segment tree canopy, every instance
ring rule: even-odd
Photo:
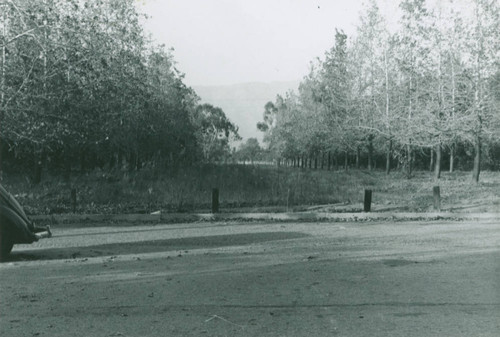
[[[415,165],[424,168],[428,162],[438,179],[445,160],[451,171],[458,165],[464,169],[473,168],[475,182],[478,178],[482,161],[498,169],[498,159],[494,155],[500,145],[500,119],[498,95],[499,61],[499,6],[496,0],[474,0],[464,11],[457,11],[454,0],[441,1],[432,8],[423,0],[401,0],[400,5],[401,17],[397,30],[390,32],[375,0],[369,0],[362,12],[357,33],[349,38],[343,31],[335,30],[333,45],[324,56],[311,63],[311,71],[301,82],[298,93],[291,93],[265,105],[264,120],[257,127],[266,134],[264,139],[276,158],[291,160],[296,164],[307,159],[327,156],[333,160],[344,159],[346,165],[361,165],[362,160],[370,170],[379,162],[379,167],[385,164],[387,174],[394,165],[404,168],[409,178]]]
[[[161,45],[153,44],[143,30],[141,23],[142,16],[137,10],[133,0],[36,0],[30,1],[0,0],[0,137],[2,158],[33,163],[36,168],[43,163],[70,169],[74,162],[80,162],[82,167],[101,165],[127,165],[131,168],[138,168],[144,165],[170,165],[218,159],[211,151],[230,152],[226,142],[231,137],[238,137],[236,127],[228,120],[221,109],[205,105],[200,106],[197,94],[183,83],[183,74],[178,70],[171,50]]]

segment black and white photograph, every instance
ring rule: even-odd
[[[0,337],[153,337],[160,336],[255,337],[500,337],[500,2],[496,0],[0,0]]]

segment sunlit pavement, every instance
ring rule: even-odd
[[[31,245],[15,246],[10,260],[0,264],[0,336],[7,336],[333,336],[497,336],[500,326],[500,227],[496,220],[448,222],[290,223],[195,223],[132,227],[54,228],[54,237]]]

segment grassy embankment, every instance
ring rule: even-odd
[[[161,210],[165,212],[208,212],[210,208],[212,187],[220,188],[221,211],[247,211],[251,212],[274,211],[299,211],[311,209],[340,212],[358,211],[362,210],[363,190],[373,189],[373,211],[432,211],[432,186],[440,185],[443,211],[470,212],[500,211],[500,172],[482,172],[480,184],[473,183],[469,172],[444,173],[439,182],[434,180],[430,172],[416,172],[415,177],[409,180],[397,171],[388,176],[381,171],[352,170],[346,171],[304,170],[284,167],[228,165],[190,168],[167,172],[144,170],[137,172],[95,172],[72,177],[71,182],[65,182],[59,176],[46,176],[41,184],[33,186],[25,176],[4,173],[2,183],[20,202],[30,214],[72,213],[71,188],[77,189],[77,213],[147,213]]]

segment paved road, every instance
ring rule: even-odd
[[[35,244],[15,247],[11,260],[0,264],[0,336],[498,336],[500,329],[500,225],[497,220],[476,222],[409,222],[319,223],[203,223],[148,226],[122,226],[82,228],[54,228],[54,237]]]

